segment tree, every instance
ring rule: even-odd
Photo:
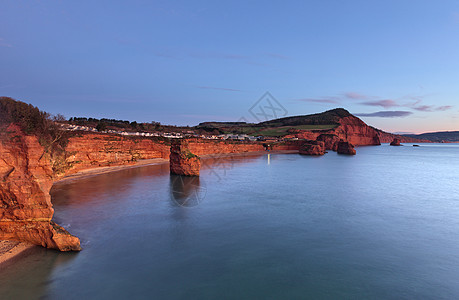
[[[96,127],[97,131],[101,132],[106,130],[106,123],[102,122],[99,122]]]

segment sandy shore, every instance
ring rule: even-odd
[[[34,247],[35,247],[35,245],[23,242],[11,241],[0,241],[0,266],[16,257],[20,254],[25,252],[25,251]]]
[[[151,159],[141,160],[132,165],[124,165],[104,167],[99,167],[91,169],[82,170],[78,172],[64,177],[60,179],[55,181],[54,183],[67,181],[72,180],[85,178],[94,176],[118,171],[128,169],[141,167],[146,166],[168,163],[168,159],[157,158]]]

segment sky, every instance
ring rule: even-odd
[[[268,91],[288,116],[316,113],[338,107],[344,108],[357,115],[368,124],[390,132],[419,132],[459,130],[459,0],[406,0],[226,1],[45,1],[1,0],[0,5],[0,95],[30,103],[53,114],[60,113],[69,118],[74,116],[119,119],[145,122],[158,121],[164,124],[195,125],[204,121],[255,121],[250,110]]]

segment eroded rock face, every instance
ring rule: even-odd
[[[188,149],[194,154],[198,155],[219,154],[242,153],[250,152],[254,152],[265,151],[262,143],[247,142],[233,141],[207,140],[192,138],[187,139]]]
[[[0,239],[8,239],[28,242],[38,245],[63,251],[80,250],[80,242],[78,238],[70,234],[63,228],[51,221],[54,212],[49,193],[53,183],[53,174],[50,162],[47,155],[35,136],[26,136],[15,124],[8,127],[4,126],[0,128]]]
[[[342,154],[350,155],[354,155],[356,154],[356,150],[354,149],[354,145],[348,142],[343,141],[339,141],[341,142],[338,142],[337,151],[337,153]]]
[[[390,146],[401,146],[400,141],[400,139],[396,138],[394,138],[390,144]]]
[[[324,141],[326,149],[336,151],[338,143],[340,139],[347,141],[357,146],[364,145],[380,145],[379,131],[368,125],[358,118],[352,115],[346,111],[347,116],[341,117],[337,120],[337,126],[334,128],[326,130],[296,130],[286,137],[295,137],[301,139],[319,140]]]
[[[146,138],[142,138],[126,137],[114,135],[93,133],[85,133],[83,134],[70,137],[68,146],[66,148],[67,157],[66,162],[70,167],[65,173],[59,175],[68,175],[86,169],[107,166],[125,165],[134,164],[137,160],[144,159],[162,158],[169,159],[170,146],[162,142]]]
[[[336,128],[335,128],[333,133],[341,139],[350,143],[355,146],[368,145],[381,145],[378,131],[374,128],[367,125],[362,120],[352,115],[347,116],[339,120],[340,125]]]
[[[315,155],[319,156],[325,154],[325,151],[324,142],[320,141],[316,141],[308,140],[303,143],[299,150],[299,154],[306,155]]]
[[[340,139],[337,135],[333,134],[321,134],[321,135],[317,137],[318,142],[319,141],[323,141],[324,142],[324,146],[326,150],[330,150],[337,151],[338,143],[340,140]]]
[[[199,176],[201,164],[200,157],[192,153],[189,148],[188,141],[185,139],[177,139],[172,141],[170,151],[170,170],[171,174],[190,176]]]

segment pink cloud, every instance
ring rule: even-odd
[[[405,117],[410,115],[414,113],[407,111],[377,111],[379,112],[367,113],[361,113],[355,114],[356,116],[365,117],[381,117],[386,118]]]
[[[13,45],[8,43],[2,38],[0,38],[0,47],[4,47],[11,48],[13,47]]]
[[[438,106],[438,107],[431,105],[422,105],[420,106],[413,106],[412,108],[419,111],[428,112],[440,111],[444,111],[448,110],[452,108],[453,107],[448,105],[444,106]]]
[[[328,98],[320,99],[305,98],[303,99],[296,99],[296,101],[308,102],[319,103],[323,103],[336,104],[341,103],[337,100]]]
[[[386,99],[388,100],[367,101],[359,104],[365,105],[372,106],[380,106],[384,108],[389,108],[399,106],[394,100]]]
[[[347,92],[343,95],[347,98],[355,100],[366,100],[371,98],[371,97],[361,94],[354,92]]]
[[[453,106],[447,105],[445,106],[441,106],[436,108],[437,111],[445,111],[453,108]]]

